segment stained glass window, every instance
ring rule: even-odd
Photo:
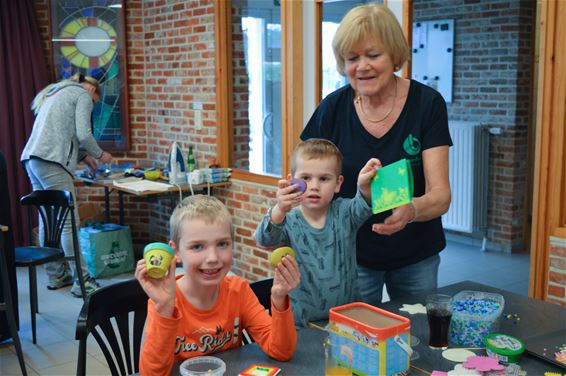
[[[92,117],[93,132],[101,147],[110,150],[127,150],[129,146],[129,132],[127,110],[126,54],[124,29],[125,9],[125,0],[51,0],[52,50],[56,80],[69,78],[76,73],[92,76],[100,82],[100,100],[95,106]]]

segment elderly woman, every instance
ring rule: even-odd
[[[394,72],[399,71],[409,57],[410,50],[401,28],[393,13],[381,4],[366,4],[351,9],[343,19],[334,37],[333,46],[338,71],[348,78],[349,84],[328,95],[320,104],[310,119],[301,136],[303,140],[315,137],[329,139],[337,145],[344,157],[343,173],[345,180],[339,195],[352,198],[356,192],[356,174],[370,158],[377,157],[384,166],[403,158],[410,160],[414,178],[414,198],[411,203],[371,217],[357,233],[357,254],[359,283],[363,300],[375,306],[381,302],[384,283],[391,298],[413,294],[437,287],[437,277],[440,258],[438,254],[446,244],[440,216],[448,210],[451,198],[448,174],[448,149],[452,142],[449,134],[446,105],[441,95],[433,89],[418,82],[396,76]]]

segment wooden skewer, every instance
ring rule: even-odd
[[[411,368],[425,375],[430,376],[431,374],[431,373],[416,366],[411,364],[410,367]]]
[[[329,330],[325,328],[311,322],[308,322],[307,325],[308,327],[317,329],[322,331],[329,332]]]

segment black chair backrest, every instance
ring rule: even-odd
[[[79,354],[77,367],[77,375],[84,375],[86,367],[86,348],[87,338],[89,334],[93,335],[103,352],[112,375],[129,375],[139,372],[139,361],[143,331],[147,314],[147,305],[148,297],[136,279],[131,279],[100,288],[89,295],[82,308],[77,322],[76,333],[76,339],[80,341],[79,346]],[[130,315],[133,311],[132,329],[130,333]],[[113,327],[113,320],[118,331],[117,333]]]
[[[273,285],[273,278],[267,278],[261,280],[255,281],[250,283],[250,286],[258,298],[259,302],[264,306],[266,310],[270,311],[271,307],[271,289]]]
[[[66,219],[70,211],[72,218],[72,222],[74,222],[74,207],[72,194],[68,191],[56,190],[37,190],[21,198],[21,204],[30,207],[29,219],[30,221],[30,230],[33,228],[31,223],[32,217],[31,208],[35,205],[43,222],[44,233],[43,246],[47,247],[60,248],[60,243],[61,235]]]

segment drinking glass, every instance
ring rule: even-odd
[[[429,347],[435,349],[446,349],[448,346],[448,336],[450,323],[452,315],[451,308],[451,301],[452,297],[448,295],[438,294],[433,294],[426,297],[426,307],[429,326]]]

